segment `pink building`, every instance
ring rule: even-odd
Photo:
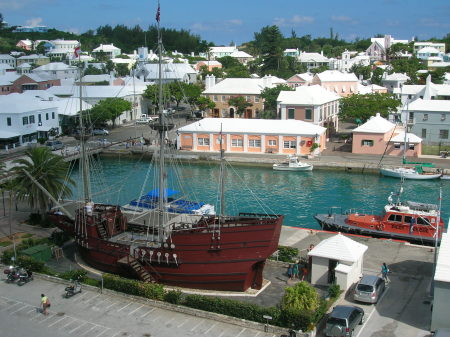
[[[319,73],[314,76],[312,81],[312,85],[319,85],[326,89],[339,95],[343,97],[349,96],[358,93],[358,84],[359,82],[355,74],[351,73],[343,73],[339,71],[335,70],[326,70],[325,72]]]
[[[326,136],[325,133],[325,128],[302,121],[292,120],[243,119],[217,118],[207,118],[182,127],[177,130],[177,145],[179,149],[188,151],[209,152],[220,152],[220,133],[222,129],[223,149],[228,153],[274,153],[286,155],[306,155],[310,154],[314,143],[318,143],[319,147],[314,153],[322,151],[325,147]]]
[[[377,112],[376,116],[373,116],[365,123],[353,130],[353,134],[352,153],[361,154],[365,154],[402,156],[404,151],[405,137],[404,128],[396,125],[383,118]],[[422,139],[411,133],[407,133],[406,140],[406,150],[405,155],[408,156],[417,157],[421,155],[422,145]]]
[[[195,70],[200,71],[200,69],[204,66],[206,66],[208,71],[210,72],[215,68],[217,68],[221,69],[222,68],[222,64],[220,62],[213,60],[211,61],[201,61],[197,62],[195,66]]]
[[[288,80],[287,78],[287,83],[290,87],[294,88],[300,86],[306,86],[311,84],[313,77],[310,73],[303,73],[301,74],[296,74],[291,77]]]

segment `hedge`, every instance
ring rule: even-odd
[[[113,290],[129,294],[162,301],[164,298],[164,288],[161,284],[151,283],[147,283],[135,280],[128,279],[122,278],[120,276],[109,274],[104,274],[103,277],[104,287]]]

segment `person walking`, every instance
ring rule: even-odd
[[[295,261],[294,265],[293,266],[293,273],[292,271],[293,277],[294,279],[298,279],[299,277],[299,265],[298,261]]]
[[[288,268],[287,273],[289,280],[292,279],[293,273],[293,268],[292,264],[289,264]]]
[[[387,263],[383,263],[381,270],[382,276],[382,278],[387,282],[385,283],[389,283],[390,281],[388,277],[389,269],[387,265],[385,264]]]
[[[48,315],[48,307],[50,306],[50,302],[48,298],[48,297],[43,294],[41,294],[41,298],[42,312],[44,315]]]

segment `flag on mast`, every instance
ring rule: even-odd
[[[158,6],[156,16],[156,20],[159,24],[160,20],[160,4],[158,0]]]
[[[81,50],[81,48],[79,44],[74,50],[74,55],[77,59],[79,57]]]

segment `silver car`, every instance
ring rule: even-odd
[[[358,324],[363,324],[364,320],[364,310],[358,306],[344,305],[339,305],[334,307],[327,320],[325,328],[325,335],[333,337],[352,337],[355,329]]]
[[[375,275],[364,275],[361,279],[357,284],[354,291],[354,300],[357,301],[369,303],[377,303],[380,297],[385,290],[385,281],[381,278]]]

